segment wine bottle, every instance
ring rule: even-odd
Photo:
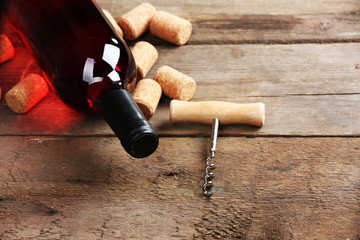
[[[131,52],[124,41],[115,31],[104,15],[100,8],[94,0],[1,0],[6,13],[28,49],[32,52],[38,61],[50,86],[66,104],[78,111],[88,114],[102,114],[114,132],[120,140],[124,148],[131,156],[139,158],[146,157],[153,153],[157,148],[159,140],[157,133],[138,108],[132,99],[131,95],[136,83],[136,66]]]

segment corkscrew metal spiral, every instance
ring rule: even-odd
[[[204,180],[205,182],[203,185],[203,191],[206,196],[210,196],[212,195],[212,191],[211,191],[213,184],[212,178],[213,179],[215,175],[212,171],[215,167],[215,163],[210,163],[210,161],[215,155],[216,148],[218,135],[219,122],[219,118],[214,118],[212,122],[212,128],[210,142],[210,155],[206,160],[206,164]]]

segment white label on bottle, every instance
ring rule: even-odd
[[[83,80],[89,84],[90,85],[97,82],[100,82],[104,79],[101,77],[95,77],[93,76],[93,72],[94,68],[95,60],[91,58],[87,58],[87,59],[84,66],[83,73]]]

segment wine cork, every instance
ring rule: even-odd
[[[10,90],[6,93],[5,98],[7,104],[11,110],[17,113],[22,114],[27,112],[49,93],[49,89],[47,84],[44,78],[37,74],[29,74]]]
[[[153,116],[160,100],[162,94],[162,90],[160,85],[155,81],[151,79],[143,79],[138,82],[133,95],[133,98],[135,102],[143,113],[146,118],[149,119]]]
[[[102,9],[103,12],[105,16],[108,20],[109,22],[117,33],[118,33],[119,36],[123,38],[123,32],[122,30],[110,12],[105,9]]]
[[[158,82],[162,88],[164,94],[173,99],[180,100],[188,101],[192,98],[195,93],[196,89],[196,84],[194,80],[190,77],[168,66],[163,66],[155,73],[154,80]]]
[[[192,26],[191,22],[179,17],[169,13],[163,11],[159,11],[155,13],[155,14],[150,24],[150,32],[154,35],[177,45],[184,45],[189,39],[191,35],[192,30]]]
[[[158,57],[158,53],[155,47],[149,43],[144,41],[141,41],[136,43],[132,49],[132,51],[137,67],[137,79],[139,80],[143,79],[155,63]]]
[[[124,38],[128,40],[133,40],[137,38],[144,33],[149,30],[149,25],[156,11],[155,7],[150,4],[145,2],[136,7],[122,16],[118,21],[118,23],[121,27],[124,33]]]
[[[15,53],[14,48],[9,38],[4,34],[0,34],[0,63],[2,63],[12,58],[13,57]]]

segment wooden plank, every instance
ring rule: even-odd
[[[322,43],[360,42],[360,31],[359,22],[360,14],[356,12],[354,13],[326,14],[310,15],[309,14],[303,15],[242,15],[215,14],[199,15],[192,16],[190,19],[193,25],[193,32],[187,45],[214,44],[277,44]],[[155,45],[172,45],[158,38],[148,32],[138,39],[151,42]]]
[[[269,44],[316,43],[354,42],[360,42],[360,33],[359,20],[360,14],[356,13],[355,14],[345,13],[343,14],[295,15],[229,15],[225,14],[211,15],[200,15],[192,18],[194,27],[193,34],[188,44],[194,45],[199,44],[239,44],[250,43],[254,44],[261,43]]]
[[[213,14],[226,13],[230,15],[234,14],[245,15],[250,14],[283,15],[321,14],[326,13],[332,14],[335,13],[354,12],[359,10],[359,2],[356,0],[345,0],[341,1],[335,0],[316,0],[318,1],[306,0],[301,1],[293,0],[255,0],[251,1],[243,0],[229,0],[220,2],[216,0],[200,1],[183,0],[177,2],[157,0],[149,0],[148,2],[155,6],[158,10],[163,10],[175,13],[185,17],[198,14]],[[96,0],[101,7],[108,9],[116,16],[120,16],[143,2],[140,0],[135,0],[130,2],[123,0]]]
[[[158,68],[164,65],[171,66],[194,78],[198,86],[195,98],[200,99],[207,97],[210,93],[216,98],[236,95],[253,97],[295,95],[353,94],[360,94],[360,84],[358,80],[360,76],[360,44],[356,43],[339,44],[271,45],[211,45],[174,47],[158,46],[159,57],[157,62],[146,77],[152,78]],[[18,81],[20,77],[28,72],[40,72],[31,56],[20,46],[16,51],[15,59],[0,66],[0,76],[5,85],[5,92]]]
[[[282,45],[218,45],[186,46],[178,48],[170,47],[158,47],[159,53],[159,59],[147,76],[151,78],[159,67],[163,65],[169,65],[193,77],[197,82],[198,87],[195,95],[196,99],[208,98],[210,94],[215,98],[220,97],[247,96],[251,97],[256,96],[312,95],[333,94],[360,94],[360,84],[358,80],[360,76],[359,60],[360,56],[360,44],[356,43],[345,44],[326,44],[322,45],[316,44]]]
[[[264,0],[250,1],[210,1],[202,2],[194,1],[168,2],[154,0],[150,2],[160,10],[165,10],[190,20],[193,24],[193,34],[188,44],[215,44],[272,43],[302,43],[355,41],[360,42],[359,11],[359,4],[355,1],[288,1],[276,0],[268,1]],[[130,3],[123,1],[118,1],[102,0],[98,2],[100,6],[107,9],[114,15],[116,19],[134,7],[141,3],[141,1],[133,1]],[[148,34],[141,39],[153,42],[158,45],[163,45],[166,43]]]
[[[216,156],[213,162],[217,164],[213,198],[209,199],[203,197],[201,190],[209,138],[168,138],[162,140],[158,151],[148,159],[135,160],[126,155],[115,138],[67,138],[1,137],[0,141],[2,157],[0,171],[0,239],[51,239],[56,238],[116,239],[216,239],[356,239],[359,235],[359,187],[358,180],[360,175],[359,138],[219,138]]]
[[[167,6],[155,1],[153,4],[159,7],[160,10],[165,10],[188,19],[193,23],[193,33],[187,45],[212,44],[216,44],[273,43],[323,43],[346,42],[360,42],[359,6],[345,1],[344,5],[337,3],[337,6],[327,10],[323,1],[312,1],[313,9],[306,8],[299,12],[287,11],[288,7],[278,8],[280,12],[268,11],[269,4],[259,3],[258,10],[248,5],[252,5],[252,2],[243,7],[236,8],[227,2],[222,6],[214,7],[209,3],[200,3],[196,2],[189,5],[202,5],[200,6],[194,6],[194,10],[189,10],[182,3],[172,4]],[[128,3],[99,1],[100,5],[110,10],[116,19],[128,10],[135,6],[137,2]],[[141,37],[140,40],[149,41],[156,45],[172,45],[148,33]],[[15,35],[14,34],[6,23],[0,31],[8,34]],[[18,38],[14,38],[14,45],[22,44]],[[272,5],[280,4],[284,4],[277,1],[272,1]],[[211,6],[212,11],[203,11]],[[233,4],[237,5],[239,1],[235,1]]]
[[[278,135],[282,136],[301,135],[323,136],[344,135],[348,136],[359,135],[359,112],[354,110],[358,108],[358,104],[360,89],[360,72],[359,68],[360,50],[360,44],[351,43],[349,44],[333,44],[319,45],[315,44],[301,45],[232,45],[210,46],[158,47],[159,53],[159,59],[148,76],[152,77],[157,69],[163,65],[169,65],[193,77],[197,82],[197,91],[193,100],[218,100],[234,102],[252,102],[263,101],[266,105],[266,123],[262,129],[244,126],[227,126],[222,129],[222,135]],[[71,110],[61,102],[54,94],[50,95],[26,115],[16,115],[7,108],[5,101],[0,101],[0,135],[79,135],[83,136],[96,135],[112,135],[112,131],[100,118],[86,117]],[[163,97],[156,113],[151,121],[161,135],[188,135],[207,134],[210,127],[197,124],[179,125],[171,125],[168,120],[169,98]],[[21,46],[14,60],[0,66],[0,76],[2,87],[5,92],[17,82],[20,77],[28,73],[40,71]]]
[[[220,133],[223,136],[239,136],[243,135],[254,136],[359,136],[360,113],[353,110],[358,108],[359,95],[331,96],[312,96],[278,97],[244,98],[222,99],[225,100],[231,100],[235,102],[254,102],[261,101],[265,103],[266,107],[266,118],[265,125],[261,128],[243,125],[235,125],[221,126]],[[0,136],[13,135],[44,135],[48,136],[57,135],[84,136],[114,136],[113,132],[102,119],[101,117],[91,116],[85,116],[70,109],[65,105],[53,94],[51,94],[35,108],[25,115],[17,115],[10,110],[3,101],[0,105],[1,118],[0,129]],[[185,136],[208,135],[210,130],[210,126],[199,124],[171,124],[169,121],[169,98],[163,98],[155,115],[150,121],[161,136]],[[208,98],[204,100],[212,100]]]

